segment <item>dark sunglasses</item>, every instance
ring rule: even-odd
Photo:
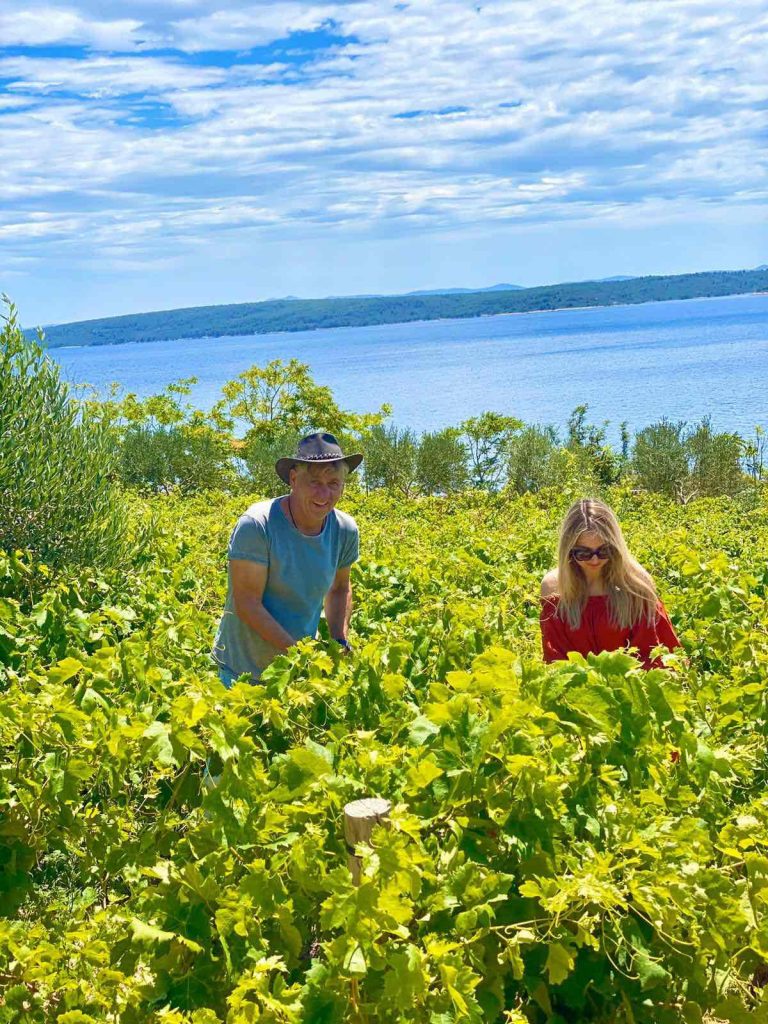
[[[578,546],[571,550],[571,555],[577,562],[590,561],[594,555],[600,560],[608,560],[611,556],[611,546],[607,544],[594,549],[587,547]]]

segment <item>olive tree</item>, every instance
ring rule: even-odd
[[[26,338],[19,325],[16,308],[7,300],[0,336],[0,549],[25,549],[50,566],[118,564],[126,554],[126,516],[117,474],[118,449],[110,423],[72,394],[55,363],[46,355],[41,334],[37,343]]]

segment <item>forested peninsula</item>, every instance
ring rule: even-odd
[[[768,291],[768,267],[754,270],[708,272],[679,275],[642,277],[625,280],[579,282],[504,291],[482,291],[466,293],[313,299],[286,299],[247,303],[195,307],[119,316],[45,327],[46,342],[49,347],[82,346],[312,330],[323,328],[352,327],[407,322],[614,305],[732,295]]]

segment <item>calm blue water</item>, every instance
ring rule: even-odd
[[[692,421],[710,414],[716,427],[749,432],[758,423],[768,426],[768,294],[541,313],[279,334],[51,350],[68,380],[102,387],[115,380],[141,397],[158,392],[170,381],[191,375],[200,379],[191,398],[198,407],[210,408],[219,397],[222,384],[253,364],[294,357],[309,364],[316,381],[330,386],[340,405],[360,412],[375,410],[385,401],[393,407],[392,421],[421,431],[452,425],[488,409],[518,416],[527,422],[550,422],[562,427],[574,406],[587,402],[593,422],[626,420],[636,429],[664,416]]]

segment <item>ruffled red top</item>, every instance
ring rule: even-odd
[[[569,652],[574,651],[584,655],[632,647],[637,648],[644,668],[662,667],[660,659],[650,659],[650,653],[656,646],[663,645],[672,650],[681,646],[662,602],[658,600],[655,620],[649,624],[645,618],[631,627],[621,627],[612,622],[609,616],[608,596],[589,596],[578,627],[574,629],[557,615],[559,597],[555,596],[542,599],[540,619],[544,661],[549,662],[566,659]]]

